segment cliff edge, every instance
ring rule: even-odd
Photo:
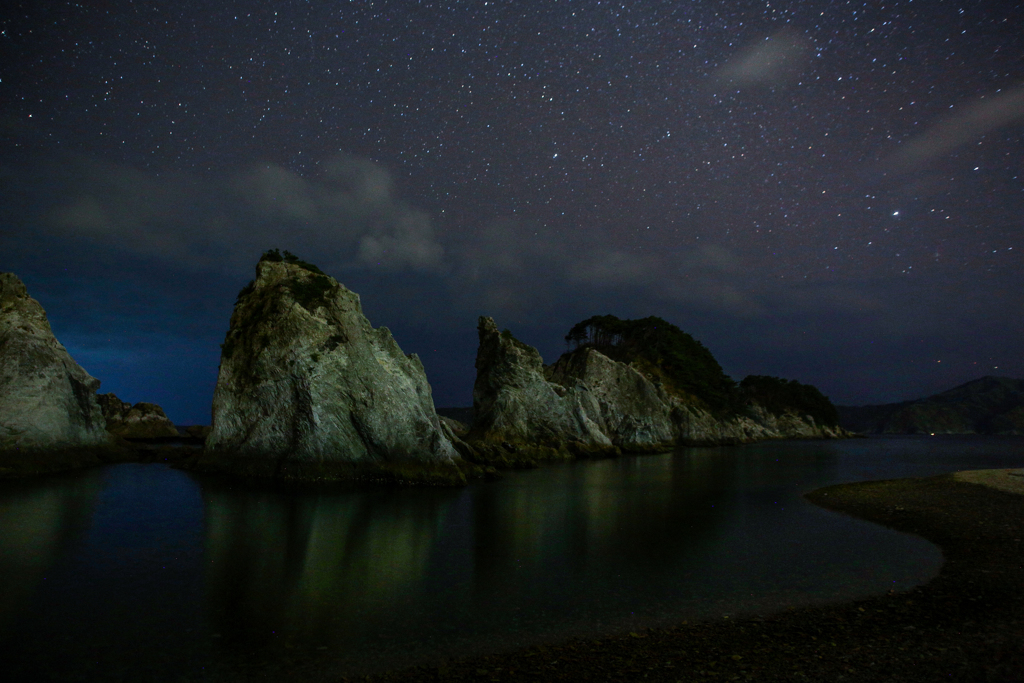
[[[96,396],[100,383],[77,364],[53,334],[45,312],[39,302],[29,296],[25,285],[12,273],[0,273],[0,476],[16,476],[56,471],[95,464],[124,455],[116,439],[106,431],[104,418]]]

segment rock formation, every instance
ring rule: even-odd
[[[0,476],[13,476],[66,469],[100,462],[103,458],[121,456],[116,440],[105,430],[105,419],[95,396],[100,383],[77,364],[54,336],[41,304],[28,295],[25,285],[12,273],[0,273]]]
[[[147,439],[180,436],[177,429],[160,406],[152,403],[140,402],[133,405],[122,401],[113,393],[105,393],[97,396],[106,424],[106,430],[125,439]]]
[[[845,435],[839,427],[816,423],[813,417],[789,410],[776,415],[753,401],[741,411],[717,415],[697,398],[666,388],[665,383],[638,368],[636,364],[613,360],[593,347],[584,346],[562,356],[556,363],[545,368],[537,350],[515,339],[509,331],[499,332],[492,318],[481,317],[478,328],[480,343],[477,359],[477,378],[474,388],[474,423],[464,442],[455,444],[469,460],[505,466],[532,464],[538,460],[666,450],[679,445],[714,445],[776,438],[835,438]]]
[[[461,459],[440,425],[422,364],[416,355],[404,355],[386,327],[374,329],[363,314],[359,296],[320,271],[285,252],[283,257],[274,250],[265,254],[256,267],[256,278],[239,295],[224,344],[212,408],[213,422],[205,453],[192,464],[199,468],[247,475],[306,480],[361,479],[416,481],[428,483],[465,483]]]
[[[495,445],[501,447],[484,460],[506,466],[524,458],[544,458],[571,457],[568,449],[603,449],[612,447],[612,443],[591,419],[600,409],[590,392],[573,387],[571,391],[545,378],[542,358],[536,349],[516,340],[509,331],[499,332],[492,318],[481,317],[478,326],[480,344],[476,361],[477,376],[474,388],[474,424],[466,440],[480,448]]]

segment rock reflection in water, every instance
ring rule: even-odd
[[[660,557],[692,549],[692,544],[715,532],[703,525],[704,511],[722,494],[723,484],[731,478],[735,460],[694,455],[686,459],[663,456],[611,460],[553,469],[501,487],[484,490],[475,496],[475,518],[481,532],[477,537],[477,559],[480,570],[497,563],[490,571],[506,572],[501,558],[514,558],[517,563],[543,564],[550,554],[568,552],[581,567],[590,556],[620,555],[624,561],[646,565]],[[676,540],[672,545],[664,542],[669,538]]]
[[[689,449],[671,454],[555,465],[457,489],[280,490],[150,465],[118,465],[92,473],[0,486],[0,616],[10,626],[0,639],[5,681],[74,678],[137,680],[221,679],[245,670],[269,676],[273,665],[317,660],[339,676],[571,636],[629,630],[644,625],[847,598],[923,581],[938,568],[939,553],[928,543],[810,506],[800,494],[868,467],[875,477],[891,472],[892,453],[853,442],[822,444],[789,442],[730,449]]]
[[[0,489],[0,635],[7,631],[16,621],[35,590],[57,560],[85,532],[102,483],[102,476],[96,469],[85,472],[26,482],[5,482]]]
[[[349,495],[220,489],[204,484],[207,537],[207,588],[214,627],[227,639],[240,638],[253,645],[283,636],[310,642],[335,642],[394,618],[402,603],[413,598],[430,561],[431,551],[449,499],[458,494],[437,491],[365,492]]]
[[[630,577],[643,576],[650,592],[665,595],[684,579],[687,566],[698,564],[702,547],[713,543],[724,518],[714,506],[730,495],[730,485],[735,476],[735,460],[708,449],[693,449],[684,457],[654,456],[583,463],[551,468],[478,490],[473,497],[475,594],[477,604],[490,603],[512,613],[521,612],[520,627],[526,630],[531,621],[524,615],[535,611],[573,613],[576,619],[591,619],[597,602],[603,619],[629,614],[637,589]]]

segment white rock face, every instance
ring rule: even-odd
[[[481,317],[478,326],[480,344],[476,361],[477,377],[474,388],[474,405],[475,423],[470,435],[483,438],[492,442],[524,443],[568,440],[587,444],[612,445],[592,418],[599,410],[594,398],[587,390],[567,392],[563,386],[546,380],[541,356],[536,349],[517,340],[508,332],[499,332],[492,318]]]
[[[213,423],[199,467],[251,475],[311,480],[378,477],[439,483],[464,483],[458,456],[440,426],[423,366],[416,355],[404,355],[386,327],[373,329],[361,310],[359,296],[306,264],[260,260],[253,283],[239,296],[225,341],[213,403]]]
[[[597,408],[592,417],[612,443],[626,450],[644,449],[674,441],[676,437],[670,415],[672,406],[669,398],[645,376],[630,365],[615,361],[593,349],[584,349],[579,352],[563,358],[553,365],[550,373],[552,380],[577,390],[586,389],[593,395]]]
[[[813,417],[791,413],[776,416],[755,403],[746,414],[719,419],[705,409],[668,392],[630,364],[614,361],[595,349],[585,347],[563,357],[546,369],[537,350],[519,341],[508,332],[499,332],[492,318],[481,318],[478,327],[480,342],[477,359],[477,378],[474,390],[474,424],[464,443],[457,443],[470,459],[506,465],[543,459],[587,456],[608,452],[646,452],[670,449],[680,445],[714,445],[786,438],[840,438],[846,435],[841,428],[815,424]]]
[[[19,474],[53,470],[87,463],[91,459],[85,454],[113,446],[113,440],[105,428],[105,421],[96,397],[100,382],[82,369],[55,338],[41,304],[29,296],[24,284],[13,273],[0,273],[0,466]]]

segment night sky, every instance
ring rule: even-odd
[[[471,404],[478,315],[490,315],[553,362],[571,324],[592,315],[661,316],[703,341],[733,378],[767,373],[815,384],[838,404],[880,403],[924,396],[987,374],[1024,378],[1024,4],[1009,2],[745,2],[517,0],[513,1],[50,2],[35,0],[0,9],[0,271],[14,271],[46,309],[55,333],[81,365],[125,401],[156,401],[179,424],[208,423],[220,349],[236,295],[266,248],[289,249],[359,293],[372,325],[388,325],[405,351],[423,358],[438,406]]]

